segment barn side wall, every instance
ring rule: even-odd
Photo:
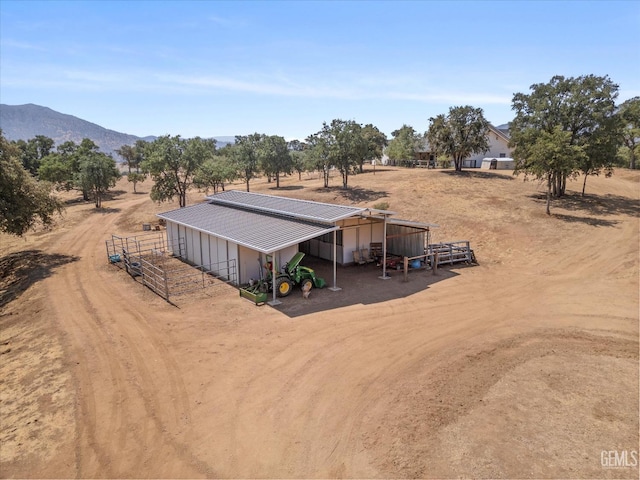
[[[364,219],[353,218],[340,221],[338,225],[342,229],[337,232],[336,261],[338,264],[345,265],[353,263],[354,259],[353,254],[355,250],[369,249],[372,242],[382,242],[384,229],[382,220],[376,219]],[[318,257],[329,261],[333,261],[333,232],[323,236],[300,243],[300,251],[312,256]]]
[[[301,251],[309,255],[331,261],[333,260],[333,233],[329,233],[319,237],[302,242],[299,246]],[[341,263],[341,261],[344,257],[344,248],[342,244],[343,233],[338,233],[338,243],[336,248],[337,254],[337,263],[340,264],[344,263],[344,259]]]
[[[166,222],[167,242],[172,246],[174,255],[193,265],[202,266],[206,269],[223,276],[231,274],[240,265],[239,258],[239,246],[232,242],[212,236],[198,230],[169,221]],[[235,268],[232,264],[235,259]]]
[[[239,284],[248,284],[250,279],[258,280],[260,277],[262,267],[265,263],[263,255],[256,251],[240,245],[238,248],[240,260],[238,266]]]
[[[410,257],[418,256],[424,254],[425,244],[425,233],[424,229],[401,225],[392,225],[387,225],[387,253],[392,254]]]
[[[354,262],[354,252],[369,249],[372,242],[382,242],[384,229],[383,222],[375,219],[348,219],[341,222],[341,227],[343,230],[343,239],[342,264],[348,264]]]

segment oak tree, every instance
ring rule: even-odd
[[[378,128],[371,124],[366,124],[362,129],[362,134],[366,142],[366,151],[362,159],[360,160],[359,165],[360,173],[363,173],[363,162],[381,158],[385,147],[387,146],[387,139],[385,134],[381,132]]]
[[[395,164],[410,166],[414,164],[416,153],[419,149],[422,142],[422,136],[417,133],[415,129],[411,126],[404,124],[400,129],[390,132],[393,138],[388,144],[385,151],[390,160]]]
[[[330,139],[329,148],[329,153],[331,164],[337,168],[341,174],[342,178],[342,188],[348,188],[348,178],[351,173],[356,173],[358,167],[366,157],[368,149],[368,145],[366,140],[362,133],[362,129],[361,125],[352,120],[345,121],[340,119],[335,119],[327,126]]]
[[[181,209],[186,206],[186,196],[193,183],[195,175],[198,169],[207,159],[212,158],[215,153],[216,140],[197,137],[187,140],[177,136],[164,135],[158,138],[149,144],[146,154],[146,157],[141,166],[144,171],[148,171],[154,183],[150,195],[153,200],[159,202],[170,201],[177,195]]]
[[[330,154],[330,147],[331,137],[328,130],[324,128],[318,132],[307,137],[306,141],[308,146],[306,153],[307,170],[319,170],[323,177],[323,185],[325,189],[329,187],[330,172],[333,166]]]
[[[547,187],[546,200],[546,213],[550,216],[550,205],[552,193],[557,178],[570,173],[576,164],[584,160],[586,155],[582,146],[572,145],[571,140],[571,134],[557,126],[550,132],[545,130],[538,132],[530,129],[523,133],[523,146],[521,151],[527,160],[521,164],[521,170],[526,178],[532,175],[535,179],[545,182]]]
[[[58,146],[55,152],[51,153],[43,158],[38,169],[38,177],[43,180],[53,183],[58,190],[69,191],[74,188],[74,177],[79,169],[79,165],[78,158],[75,153],[78,147],[75,142],[69,141]]]
[[[242,136],[236,136],[234,145],[231,149],[232,157],[238,178],[244,181],[246,185],[246,191],[250,192],[250,180],[254,178],[260,173],[259,152],[259,148],[261,141],[266,135],[255,133],[254,134]]]
[[[133,145],[124,145],[114,151],[125,160],[128,168],[128,172],[131,173],[133,168],[136,173],[140,173],[140,167],[145,157],[145,153],[148,143],[144,140],[140,139]]]
[[[24,167],[21,160],[21,153],[18,147],[5,139],[0,130],[0,232],[21,236],[39,222],[46,226],[50,226],[56,215],[63,211],[63,203],[52,194],[52,187],[50,183],[35,179]]]
[[[622,103],[618,109],[618,113],[622,126],[621,137],[624,145],[622,155],[628,158],[628,164],[630,169],[635,169],[638,155],[640,155],[640,97],[636,96]]]
[[[15,143],[21,151],[21,160],[25,168],[33,175],[37,175],[42,159],[51,153],[55,144],[54,140],[43,135],[38,135],[26,141],[22,140],[17,140]]]
[[[280,174],[291,174],[293,170],[293,161],[288,148],[287,143],[282,136],[263,136],[258,145],[258,154],[261,170],[267,175],[276,179],[276,188],[280,188]]]
[[[228,156],[218,154],[210,158],[206,159],[198,169],[194,177],[194,185],[208,193],[209,189],[212,189],[215,194],[220,190],[224,191],[225,182],[233,181],[237,175],[236,171],[232,162]]]
[[[89,201],[91,192],[93,192],[95,201],[95,186],[90,179],[92,176],[83,171],[83,167],[87,162],[92,163],[99,157],[105,166],[112,158],[99,151],[99,147],[90,139],[84,138],[79,145],[72,141],[65,142],[57,147],[56,152],[48,155],[42,159],[38,172],[40,178],[54,183],[59,190],[67,190],[76,189],[82,192],[83,199]],[[111,171],[105,171],[106,176],[111,176]]]
[[[463,160],[474,154],[484,153],[489,150],[488,136],[490,124],[484,117],[482,109],[469,106],[450,107],[448,115],[441,114],[429,119],[430,123],[426,136],[430,146],[437,154],[449,156],[453,161],[456,171],[462,171]]]
[[[510,145],[514,148],[513,155],[516,161],[515,173],[533,171],[537,166],[527,157],[532,143],[536,143],[543,133],[558,139],[554,132],[558,129],[568,133],[569,145],[582,148],[583,156],[569,156],[560,169],[552,173],[552,195],[560,197],[565,193],[567,179],[582,172],[586,176],[599,173],[603,170],[608,171],[616,155],[618,138],[620,133],[620,122],[615,119],[616,110],[615,103],[618,93],[618,86],[606,76],[587,75],[578,77],[555,76],[547,83],[534,84],[530,88],[531,94],[517,93],[513,97],[512,108],[517,113],[510,125]],[[538,155],[537,160],[542,161]]]
[[[101,208],[104,194],[111,188],[115,186],[120,174],[117,168],[115,160],[110,156],[98,151],[91,151],[84,156],[80,162],[80,170],[77,176],[79,182],[86,190],[92,194],[96,208]]]

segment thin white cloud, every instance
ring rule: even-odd
[[[49,50],[48,49],[40,45],[35,44],[26,42],[18,41],[10,39],[2,39],[0,42],[0,47],[5,48],[13,48],[25,50],[40,51],[44,52]]]
[[[324,83],[320,81],[307,84],[282,78],[263,80],[243,80],[231,77],[215,76],[161,75],[157,77],[160,82],[171,85],[201,89],[220,89],[238,92],[293,97],[322,98],[353,100],[363,100],[370,99],[412,101],[430,103],[463,104],[485,104],[508,105],[512,102],[512,93],[501,94],[477,92],[472,93],[444,90],[439,87],[423,85],[405,85],[405,81],[394,82],[389,78],[379,81],[370,78],[361,80],[357,77],[349,81]]]
[[[235,92],[294,97],[328,98],[350,98],[356,94],[348,89],[337,89],[331,86],[323,86],[307,85],[283,79],[277,80],[268,79],[259,81],[212,75],[200,76],[177,75],[171,74],[160,74],[155,77],[159,82],[169,85],[202,89],[221,89]]]
[[[407,100],[432,103],[467,104],[475,105],[476,104],[490,104],[507,105],[511,104],[512,99],[512,95],[503,95],[483,93],[468,93],[445,91],[441,91],[432,88],[429,93],[420,94],[400,92],[393,92],[389,93],[389,98],[401,100]]]
[[[131,80],[130,76],[117,73],[107,72],[84,71],[80,70],[65,71],[65,77],[71,81],[76,82],[84,82],[99,85],[125,85]]]
[[[31,65],[16,69],[5,69],[1,79],[5,85],[35,88],[61,88],[111,92],[147,92],[189,95],[207,95],[225,92],[280,97],[357,101],[367,100],[406,101],[426,103],[486,105],[510,105],[512,98],[511,92],[498,86],[489,91],[482,91],[482,86],[477,85],[471,93],[459,85],[454,86],[444,80],[436,82],[432,78],[427,81],[404,75],[393,77],[388,75],[380,76],[346,72],[334,72],[328,77],[310,73],[296,77],[280,71],[273,75],[262,74],[200,75],[179,74],[138,70],[122,71],[106,70],[70,69],[61,71],[53,65],[42,64],[36,67]]]
[[[148,52],[146,52],[140,49],[133,48],[112,44],[108,44],[110,45],[105,45],[101,46],[105,51],[121,55],[134,56],[143,56],[141,55],[149,56]]]
[[[34,90],[51,89],[74,91],[79,90],[101,92],[135,90],[135,85],[142,79],[134,75],[110,71],[101,71],[77,69],[67,70],[60,70],[57,66],[48,64],[40,64],[38,65],[9,65],[0,72],[0,76],[3,85],[22,88],[29,88]]]
[[[244,28],[248,25],[247,21],[243,19],[223,17],[218,15],[209,15],[207,18],[210,22],[218,25],[224,27],[240,27]]]

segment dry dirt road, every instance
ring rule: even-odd
[[[254,306],[229,286],[168,304],[106,262],[104,242],[112,233],[139,233],[140,223],[153,220],[153,213],[176,207],[152,204],[147,195],[134,195],[124,181],[100,212],[83,203],[70,203],[65,217],[53,231],[27,235],[25,239],[0,238],[0,473],[1,477],[160,478],[453,478],[638,478],[637,465],[603,465],[602,451],[627,452],[629,464],[638,450],[639,172],[618,171],[612,179],[590,178],[585,200],[571,192],[565,201],[554,204],[552,218],[544,215],[539,186],[493,172],[456,175],[447,172],[388,168],[350,178],[351,190],[323,189],[317,178],[286,178],[280,192],[257,180],[254,190],[332,202],[367,205],[386,200],[399,217],[440,223],[436,241],[470,239],[480,265],[451,269],[436,281],[426,272],[413,274],[405,285],[397,275],[379,288],[399,294],[378,302],[349,284],[340,292],[314,291],[309,305],[293,297],[281,309]]]

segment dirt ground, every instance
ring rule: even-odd
[[[149,183],[140,184],[136,195],[124,180],[98,210],[70,195],[65,215],[51,231],[30,233],[23,238],[0,237],[0,476],[39,478],[339,478],[637,478],[639,387],[639,222],[640,172],[617,170],[612,178],[589,178],[586,197],[580,197],[581,182],[570,182],[566,199],[552,203],[552,217],[544,215],[544,187],[501,172],[465,172],[381,167],[350,178],[348,191],[341,190],[338,176],[326,190],[316,175],[286,177],[279,191],[263,179],[252,181],[252,191],[368,207],[386,201],[399,218],[436,223],[433,241],[470,240],[479,265],[411,272],[407,283],[394,271],[390,280],[380,280],[375,265],[338,268],[338,292],[314,289],[307,301],[296,292],[278,307],[256,306],[228,285],[179,299],[172,306],[107,262],[105,241],[112,234],[140,234],[142,223],[155,222],[155,213],[177,208],[177,204],[155,204],[148,198]],[[608,464],[605,451],[627,456],[627,464]],[[316,267],[330,281],[332,272],[320,263]],[[198,202],[203,195],[194,191],[189,201]]]

